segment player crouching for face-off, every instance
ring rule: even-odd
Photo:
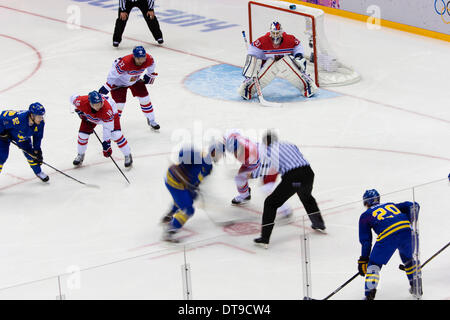
[[[299,40],[292,35],[283,32],[282,28],[279,22],[273,22],[270,26],[270,31],[255,41],[249,46],[246,60],[242,75],[246,78],[239,88],[238,92],[244,99],[249,100],[253,97],[256,91],[255,84],[255,78],[258,78],[261,88],[265,87],[276,77],[284,78],[301,91],[304,97],[312,97],[318,89],[313,80],[305,73],[306,67],[306,60],[303,56],[304,50]]]
[[[78,135],[78,154],[72,163],[76,166],[80,166],[83,162],[90,134],[92,134],[97,124],[103,125],[103,153],[105,157],[110,157],[112,153],[111,144],[111,138],[115,141],[117,145],[122,152],[125,158],[125,167],[130,167],[133,161],[130,148],[126,139],[122,134],[119,115],[117,111],[116,105],[112,99],[108,97],[100,95],[97,91],[93,91],[84,96],[74,95],[70,99],[75,111],[81,119],[81,123]]]
[[[28,110],[17,111],[11,110],[7,110],[0,112],[0,173],[4,164],[8,158],[9,154],[9,147],[11,142],[19,147],[23,152],[31,168],[38,178],[45,182],[49,181],[49,177],[40,169],[43,162],[41,146],[41,142],[43,138],[45,108],[38,102],[30,105]]]
[[[216,162],[223,156],[225,148],[223,144],[219,142],[210,146],[207,154],[203,155],[192,146],[182,148],[179,153],[178,160],[178,164],[173,164],[168,168],[165,180],[165,184],[173,199],[173,204],[170,211],[162,218],[161,222],[164,226],[163,240],[171,242],[179,242],[173,237],[194,214],[195,210],[193,204],[198,194],[198,189],[203,178],[210,174],[212,169],[212,161]]]

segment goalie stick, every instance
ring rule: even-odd
[[[269,107],[280,107],[283,105],[280,103],[272,102],[265,100],[264,96],[263,96],[261,88],[258,77],[257,76],[252,78],[254,82],[256,89],[259,101],[262,106]],[[248,43],[245,32],[246,31],[242,31],[243,38],[246,45],[246,47],[248,47]]]

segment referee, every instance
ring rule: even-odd
[[[115,27],[113,37],[113,46],[117,48],[122,40],[122,35],[128,20],[129,15],[131,11],[134,7],[138,7],[141,11],[143,15],[148,27],[154,38],[159,44],[163,44],[163,36],[157,18],[154,13],[154,4],[155,0],[119,0],[118,18],[115,23]]]
[[[314,173],[310,166],[309,162],[305,159],[297,146],[289,143],[279,142],[276,135],[272,131],[267,131],[263,138],[263,143],[266,147],[266,151],[262,158],[261,170],[257,175],[267,175],[270,171],[275,169],[281,176],[281,181],[274,191],[265,199],[262,221],[261,237],[254,239],[255,243],[264,245],[267,248],[273,228],[277,209],[283,204],[296,192],[312,223],[311,229],[325,231],[325,225],[316,201],[312,195],[314,177]]]

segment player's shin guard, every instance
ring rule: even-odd
[[[125,104],[126,103],[116,103],[117,109],[119,116],[120,117],[121,117]]]
[[[150,98],[148,95],[145,97],[139,97],[139,101],[140,103],[141,109],[145,116],[151,121],[155,120],[154,119],[154,114],[152,104],[150,100]]]
[[[375,295],[376,289],[378,285],[380,276],[379,275],[380,267],[377,265],[369,264],[366,275],[365,280],[365,297],[373,299]]]
[[[89,134],[83,132],[79,132],[78,135],[78,143],[77,150],[80,155],[84,154],[86,151],[89,138]]]
[[[112,131],[112,138],[116,143],[119,148],[123,154],[125,156],[126,156],[130,155],[131,151],[127,140],[123,135],[121,131],[122,130]]]

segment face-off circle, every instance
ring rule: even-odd
[[[261,228],[259,223],[253,222],[242,222],[240,223],[235,223],[228,226],[223,227],[223,230],[227,233],[232,236],[239,236],[257,234],[260,232]]]

